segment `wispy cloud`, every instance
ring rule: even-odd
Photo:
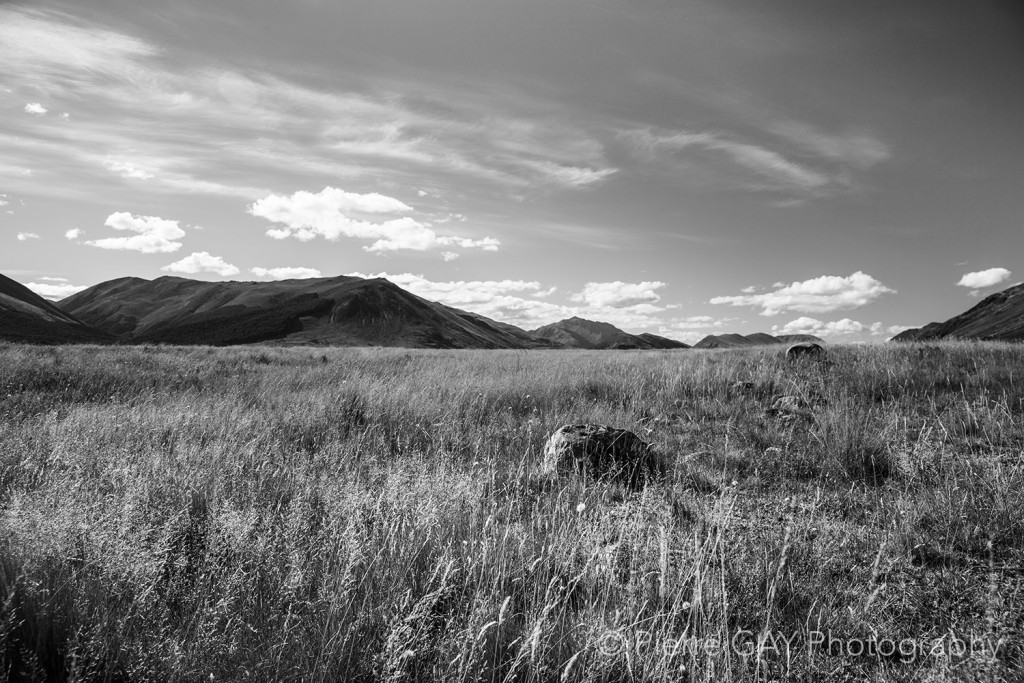
[[[684,168],[700,168],[724,174],[725,179],[734,176],[740,184],[754,190],[788,191],[804,197],[813,197],[851,188],[850,175],[853,170],[865,170],[889,158],[889,148],[877,139],[864,134],[834,135],[824,133],[809,125],[787,122],[768,124],[757,133],[757,141],[719,131],[668,130],[649,127],[639,127],[620,131],[618,137],[636,154],[647,161],[677,164]],[[779,205],[793,205],[797,200],[790,200]]]
[[[20,232],[16,235],[16,239],[19,241],[38,240],[42,238],[39,234],[30,232]]]
[[[41,104],[37,102],[32,103],[25,104],[24,111],[27,113],[41,116],[46,114],[48,110]]]
[[[136,60],[157,54],[157,49],[143,41],[120,33],[84,23],[67,14],[22,8],[0,8],[0,60],[20,80],[27,80],[46,90],[60,91],[70,86],[91,84],[97,77],[122,80],[129,80],[138,75]]]
[[[891,158],[891,151],[885,143],[870,135],[863,133],[853,133],[831,134],[823,132],[807,124],[789,121],[772,125],[770,130],[794,143],[805,151],[814,155],[862,169],[867,169]]]
[[[597,137],[569,120],[551,119],[550,112],[524,98],[480,95],[474,88],[428,87],[413,83],[377,81],[373,88],[331,87],[313,88],[266,72],[235,70],[185,59],[138,38],[78,20],[68,14],[7,7],[0,9],[0,62],[13,86],[78,100],[102,116],[79,117],[67,122],[27,121],[0,142],[0,154],[25,163],[46,153],[49,170],[82,178],[86,169],[104,168],[127,182],[147,181],[146,190],[219,194],[257,199],[281,179],[282,169],[315,181],[324,176],[357,180],[362,190],[385,180],[458,191],[470,183],[490,184],[519,192],[582,189],[615,174]]]
[[[884,294],[896,292],[871,276],[859,271],[846,277],[838,276],[824,276],[790,284],[776,283],[773,290],[765,293],[714,297],[709,303],[737,306],[752,306],[762,308],[761,315],[772,316],[789,311],[809,313],[821,313],[858,308],[874,301]]]
[[[736,140],[717,132],[659,131],[648,128],[621,131],[619,135],[634,151],[651,160],[665,159],[694,162],[687,156],[690,152],[717,155],[740,169],[754,173],[755,177],[747,183],[756,189],[787,189],[810,193],[828,186],[831,181],[827,175],[788,159],[779,152],[751,143]]]

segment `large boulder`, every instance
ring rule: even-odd
[[[808,341],[793,343],[787,348],[786,355],[787,359],[791,360],[795,360],[803,358],[809,358],[818,359],[824,357],[825,351],[823,346],[817,343]]]
[[[603,425],[563,425],[550,436],[545,446],[542,473],[553,476],[578,474],[589,478],[619,480],[635,490],[664,474],[664,462],[656,451],[632,432]]]

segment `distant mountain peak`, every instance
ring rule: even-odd
[[[575,316],[538,328],[531,333],[535,338],[548,340],[569,348],[594,349],[653,349],[688,348],[687,344],[652,334],[632,335],[606,322],[593,321]]]
[[[697,343],[693,348],[700,349],[727,348],[737,348],[794,343],[798,341],[810,341],[824,343],[820,338],[812,335],[785,335],[775,336],[765,333],[754,333],[747,335],[743,335],[735,333],[716,335],[708,335]]]

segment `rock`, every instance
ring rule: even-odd
[[[771,415],[776,416],[798,416],[809,417],[811,414],[808,403],[798,396],[783,396],[778,398],[767,412]]]
[[[634,489],[641,488],[648,482],[664,474],[664,463],[651,446],[629,431],[602,425],[565,425],[556,430],[549,438],[545,446],[542,473],[549,475],[579,474],[599,479],[614,479],[622,481]]]
[[[796,342],[787,348],[786,355],[787,359],[794,360],[807,357],[817,359],[823,357],[825,353],[824,349],[821,345],[814,342]]]

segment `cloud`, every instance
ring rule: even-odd
[[[26,283],[26,287],[43,297],[52,300],[59,300],[86,289],[86,286],[78,286],[67,283],[64,281],[60,283],[48,282],[34,282]],[[50,280],[53,278],[41,278],[40,279]]]
[[[284,267],[270,268],[254,267],[249,271],[258,277],[269,277],[275,280],[297,279],[316,278],[321,277],[321,271],[315,268],[299,267]]]
[[[448,84],[374,79],[372,84],[340,72],[336,82],[317,89],[261,71],[230,69],[215,61],[197,61],[194,55],[165,51],[153,44],[58,11],[29,9],[0,2],[0,58],[6,81],[16,89],[64,99],[78,99],[115,116],[75,116],[75,126],[46,126],[25,116],[7,140],[0,134],[0,156],[21,167],[40,158],[57,181],[46,186],[67,195],[69,185],[98,184],[94,171],[103,168],[124,178],[152,180],[147,190],[240,196],[251,202],[266,196],[284,169],[304,177],[340,177],[368,189],[388,181],[420,187],[432,197],[466,195],[468,186],[492,185],[521,194],[587,188],[615,173],[598,134],[567,112],[553,116],[549,104],[508,83],[498,90],[484,83]],[[109,160],[108,155],[130,150],[132,158]]]
[[[83,230],[76,228],[70,229],[65,232],[66,239],[71,240],[75,240],[79,238],[83,234]]]
[[[710,303],[737,306],[756,306],[762,308],[761,315],[772,316],[789,311],[808,313],[823,313],[858,308],[874,301],[886,293],[897,293],[871,276],[859,271],[847,277],[833,276],[824,276],[786,285],[776,282],[774,291],[758,294],[748,294],[740,296],[723,296],[711,298]]]
[[[450,262],[456,260],[460,257],[460,254],[456,252],[444,251],[441,255],[445,262]]]
[[[891,151],[885,143],[867,134],[859,133],[830,134],[821,132],[809,125],[793,122],[788,122],[773,126],[771,131],[795,143],[804,150],[821,157],[853,166],[862,169],[866,169],[885,161],[891,157]]]
[[[607,168],[597,169],[560,164],[552,161],[541,161],[525,160],[520,163],[525,167],[535,170],[542,178],[567,187],[580,188],[594,184],[617,172],[616,168]]]
[[[108,160],[103,163],[107,169],[123,178],[130,179],[150,179],[155,177],[154,174],[143,169],[130,162],[114,160]]]
[[[222,257],[212,255],[207,252],[195,252],[180,260],[162,267],[161,271],[184,274],[196,274],[206,272],[214,273],[226,277],[238,274],[240,270],[235,266],[224,261]]]
[[[666,286],[665,282],[649,281],[637,283],[627,283],[619,281],[612,282],[591,282],[584,285],[583,290],[570,297],[572,301],[580,302],[593,307],[602,307],[623,308],[645,303],[649,304],[659,301],[660,296],[654,291]]]
[[[818,336],[839,336],[869,333],[874,335],[882,334],[882,324],[878,322],[868,325],[846,318],[836,321],[826,322],[810,317],[800,317],[781,326],[772,326],[772,334],[808,334]]]
[[[1013,274],[1009,270],[1000,267],[996,267],[985,270],[973,272],[965,274],[956,285],[974,289],[980,289],[994,286],[1007,280]]]
[[[497,250],[501,242],[493,238],[473,239],[456,236],[440,236],[426,223],[407,216],[379,221],[374,218],[379,215],[399,214],[412,212],[413,208],[398,199],[377,193],[361,194],[326,186],[320,193],[300,191],[289,196],[271,195],[257,201],[248,208],[250,214],[284,226],[268,230],[266,234],[275,239],[295,238],[301,241],[308,241],[320,236],[331,241],[346,237],[373,242],[365,250],[371,252],[402,250],[426,250],[446,247],[479,248],[490,251]]]
[[[182,245],[178,240],[186,234],[178,225],[177,221],[150,216],[135,216],[126,212],[116,212],[107,218],[105,225],[116,230],[139,233],[129,237],[118,237],[87,241],[88,245],[105,249],[138,251],[142,253],[171,253],[177,251]]]
[[[654,331],[679,338],[681,333],[671,326],[677,323],[685,326],[685,319],[664,318],[666,308],[647,303],[642,303],[626,307],[602,307],[587,305],[567,305],[548,300],[557,288],[546,288],[540,282],[520,280],[432,281],[421,275],[407,273],[399,274],[378,273],[366,274],[355,272],[348,275],[365,278],[384,278],[421,297],[531,330],[563,319],[578,317],[610,323],[628,331]]]
[[[574,315],[578,309],[540,300],[532,295],[544,291],[540,282],[519,280],[431,281],[421,275],[408,273],[398,274],[379,273],[375,274],[365,274],[356,272],[348,275],[364,278],[384,278],[420,297],[482,315],[492,319],[517,325],[527,329],[533,328]]]
[[[36,240],[41,239],[41,236],[35,233],[27,232],[19,232],[16,237],[19,241]]]
[[[737,165],[755,173],[760,177],[775,183],[776,189],[790,189],[808,192],[820,190],[832,182],[829,176],[789,160],[780,153],[759,145],[734,140],[716,132],[695,132],[691,131],[657,132],[649,128],[621,131],[619,137],[624,140],[636,151],[652,160],[666,156],[673,157],[687,150],[709,152],[723,156]]]
[[[771,150],[751,144],[722,140],[707,145],[708,149],[723,151],[732,157],[735,162],[771,179],[800,190],[809,191],[818,189],[828,185],[830,181],[827,176],[788,160],[780,154]]]
[[[83,25],[65,14],[12,8],[0,8],[0,62],[23,76],[33,76],[42,82],[50,78],[56,88],[58,81],[66,81],[92,74],[125,78],[133,73],[133,59],[156,54],[156,49],[140,40],[93,25]]]
[[[24,111],[27,113],[41,116],[46,114],[48,110],[39,103],[37,102],[25,104]]]
[[[892,325],[887,328],[887,332],[891,335],[896,335],[900,333],[909,329],[914,329],[918,326],[906,325]]]

